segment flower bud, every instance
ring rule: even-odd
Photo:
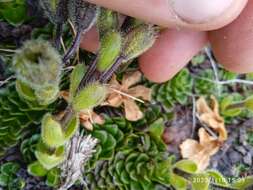
[[[100,13],[98,18],[97,25],[99,31],[100,37],[104,36],[108,31],[113,31],[117,30],[119,26],[118,13],[108,9],[102,8],[100,8]]]
[[[126,62],[133,59],[137,57],[149,49],[154,43],[156,39],[158,34],[158,30],[157,29],[154,25],[146,24],[139,24],[129,32],[126,34],[125,39],[123,45],[122,51],[122,55],[125,59],[125,63]]]
[[[75,111],[78,112],[82,111],[83,110],[88,110],[93,108],[96,106],[97,106],[103,102],[106,96],[107,90],[108,89],[104,86],[97,83],[94,83],[87,86],[78,93],[74,99],[72,105]]]
[[[35,91],[35,95],[39,100],[43,100],[43,104],[48,104],[55,100],[57,96],[59,89],[60,77],[62,69],[61,62],[61,58],[58,52],[47,42],[39,40],[30,41],[26,42],[22,48],[17,52],[13,59],[13,64],[16,74],[18,80],[25,85]]]
[[[64,145],[65,141],[65,138],[64,133],[60,124],[60,123],[54,120],[51,114],[46,114],[43,119],[42,121],[41,132],[42,141],[48,146],[52,148],[55,148]]]
[[[101,47],[99,52],[99,56],[97,65],[97,69],[101,72],[105,71],[111,67],[118,56],[120,55],[121,51],[122,38],[120,33],[115,31],[113,32],[109,32],[101,38]]]

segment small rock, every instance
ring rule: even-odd
[[[241,154],[233,150],[229,152],[228,155],[232,164],[236,164],[236,163],[240,162],[241,158],[242,158]]]
[[[249,152],[243,159],[243,162],[248,165],[251,166],[252,164],[252,156]]]
[[[242,146],[238,146],[234,149],[237,149],[235,150],[239,152],[243,155],[246,155],[247,154],[247,150]]]

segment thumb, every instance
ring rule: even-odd
[[[139,1],[133,0],[87,0],[88,2],[97,4],[120,12],[127,15],[131,16],[162,26],[175,28],[180,27],[191,29],[200,30],[212,30],[223,27],[233,21],[240,13],[247,3],[247,0],[137,0]]]

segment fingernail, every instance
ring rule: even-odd
[[[207,22],[216,18],[226,11],[232,4],[234,0],[170,0],[172,6],[174,10],[176,15],[183,20],[187,22],[194,23],[202,23]]]

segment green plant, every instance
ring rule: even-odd
[[[61,59],[59,54],[48,42],[39,40],[32,40],[26,42],[20,50],[18,50],[13,59],[13,66],[16,73],[17,80],[16,85],[18,93],[25,99],[29,101],[38,101],[42,105],[47,105],[55,101],[58,95],[59,90],[59,86],[62,68],[61,63]]]
[[[6,21],[14,26],[18,26],[28,19],[27,13],[26,1],[24,0],[14,0],[10,1],[6,1],[0,2],[0,20],[6,20]]]
[[[184,69],[179,73],[171,80],[163,84],[153,84],[151,85],[153,89],[153,97],[156,101],[161,103],[166,109],[171,109],[174,105],[178,103],[184,105],[188,103],[189,94],[191,94],[193,82],[189,72],[187,69]]]
[[[0,186],[1,186],[8,190],[20,190],[24,189],[25,185],[25,181],[21,178],[17,176],[17,172],[18,172],[20,168],[19,164],[12,162],[8,162],[1,165],[0,170]]]
[[[31,102],[27,102],[22,99],[18,94],[15,88],[15,84],[11,83],[4,88],[0,89],[0,105],[1,103],[0,110],[0,155],[4,155],[5,151],[14,146],[23,138],[27,130],[29,130],[29,126],[34,125],[38,125],[40,122],[44,113],[49,112],[51,108],[39,105],[35,103]]]
[[[36,147],[40,139],[40,135],[39,134],[36,134],[32,135],[32,136],[28,138],[23,140],[20,147],[20,152],[21,150],[22,156],[23,158],[26,163],[30,163],[34,161],[36,159],[35,157],[35,153],[34,155],[36,148]]]
[[[28,169],[27,169],[29,174],[38,177],[45,177],[46,179],[46,184],[51,187],[57,187],[59,185],[60,181],[60,169],[56,168],[50,169],[51,170],[47,170],[37,161],[34,162],[28,165]]]
[[[161,138],[164,129],[163,120],[156,120],[146,131],[136,131],[131,126],[127,126],[130,130],[124,134],[120,133],[116,125],[110,125],[106,124],[95,129],[92,134],[99,140],[98,148],[98,152],[100,152],[96,158],[96,162],[95,169],[91,168],[87,175],[87,179],[90,189],[154,189],[158,184],[169,185],[168,170],[169,172],[169,160],[166,151],[166,147]],[[107,147],[106,144],[111,144],[110,149],[106,151]],[[103,154],[108,155],[105,160]]]
[[[195,93],[199,95],[208,95],[213,94],[217,91],[217,87],[216,87],[215,83],[207,81],[208,80],[209,80],[215,81],[214,76],[213,70],[209,69],[207,69],[202,71],[198,74],[198,77],[200,78],[196,78],[195,81]],[[204,79],[208,79],[206,80]]]

